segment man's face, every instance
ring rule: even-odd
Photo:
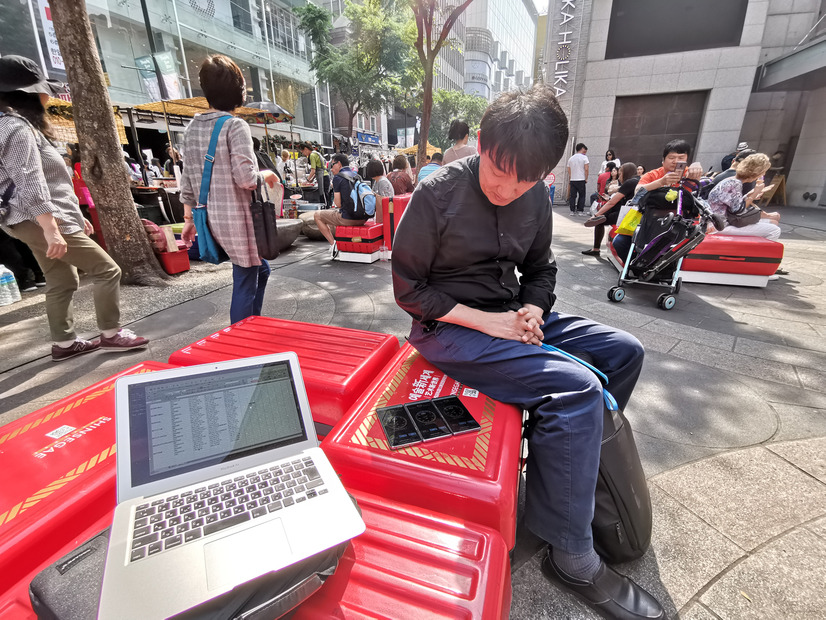
[[[679,162],[687,162],[688,158],[688,154],[681,154],[673,152],[669,152],[663,161],[663,168],[666,173],[673,172],[676,168],[676,164]]]
[[[520,197],[535,185],[537,181],[519,181],[515,171],[505,172],[499,168],[486,151],[480,151],[480,158],[479,177],[481,189],[490,202],[498,206],[503,206],[511,203]]]
[[[301,152],[305,157],[309,157],[311,153],[311,150],[308,148],[303,148]]]
[[[331,169],[331,170],[333,174],[334,175],[338,174],[342,167],[342,164],[337,161],[332,164]]]

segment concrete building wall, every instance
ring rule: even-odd
[[[754,69],[758,63],[768,2],[750,2],[739,47],[711,49],[619,59],[604,60],[612,5],[611,0],[593,0],[587,47],[587,59],[581,102],[571,124],[572,136],[588,145],[590,153],[601,162],[601,156],[609,147],[616,96],[640,95],[704,90],[709,92],[706,109],[692,159],[699,161],[705,168],[713,164],[719,171],[720,160],[735,147],[738,142],[754,78]],[[595,184],[599,166],[592,165],[590,183]],[[622,160],[633,161],[634,153],[618,153]]]
[[[595,184],[602,155],[610,146],[614,111],[617,97],[700,91],[709,93],[692,159],[719,170],[722,157],[734,150],[738,142],[746,141],[754,148],[770,155],[783,149],[792,165],[790,179],[792,194],[823,191],[825,176],[821,165],[818,180],[811,159],[814,147],[808,133],[822,137],[822,116],[811,109],[824,104],[823,100],[804,92],[752,93],[756,69],[761,63],[792,51],[808,33],[819,17],[822,0],[753,0],[748,3],[739,46],[605,60],[613,0],[582,0],[575,3],[583,18],[581,25],[571,22],[578,45],[571,48],[570,63],[563,68],[570,70],[572,83],[564,84],[565,92],[557,95],[569,118],[571,147],[557,167],[557,177],[564,187],[564,166],[576,141],[588,144],[592,164],[589,185]],[[567,10],[563,1],[551,0],[546,31],[544,70],[547,84],[553,84],[561,25],[556,12]],[[623,161],[633,161],[635,153],[617,153]]]
[[[810,93],[807,109],[800,133],[800,136],[789,175],[789,180],[786,190],[788,203],[801,205],[826,204],[823,193],[826,188],[826,142],[826,87]],[[804,193],[817,193],[817,200],[813,202],[802,199]]]

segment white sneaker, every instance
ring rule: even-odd
[[[339,254],[339,251],[337,247],[337,243],[335,241],[331,247],[330,256],[331,260],[335,260]]]

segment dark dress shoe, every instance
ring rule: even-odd
[[[581,252],[583,255],[590,256],[600,256],[600,250],[589,249]]]
[[[550,581],[573,593],[606,618],[618,620],[640,620],[665,619],[665,612],[656,599],[629,578],[619,574],[603,562],[590,582],[567,576],[553,561],[550,549],[541,562],[542,572]]]

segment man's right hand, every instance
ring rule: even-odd
[[[541,330],[542,317],[531,311],[531,308],[521,308],[517,311],[499,312],[487,312],[469,307],[458,303],[451,311],[437,320],[462,326],[479,331],[493,337],[540,345],[544,336]]]
[[[48,245],[46,255],[47,258],[52,259],[61,259],[67,252],[67,246],[66,242],[58,230],[52,231],[54,232],[45,233],[46,240]]]
[[[681,173],[675,172],[670,172],[665,175],[662,179],[662,187],[667,187],[679,182],[682,177]]]

